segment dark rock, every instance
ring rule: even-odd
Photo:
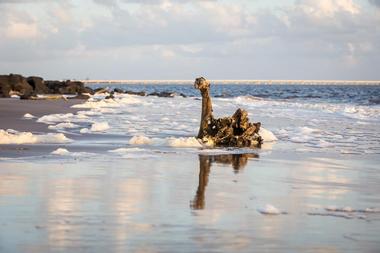
[[[49,91],[49,93],[56,94],[60,93],[59,92],[59,89],[64,86],[63,82],[59,81],[58,81],[49,80],[45,81],[45,85],[48,87]]]
[[[82,93],[87,93],[93,95],[94,93],[93,89],[89,87],[84,87],[82,91]]]
[[[36,94],[47,94],[49,93],[49,89],[45,84],[43,78],[34,76],[31,76],[26,79],[30,86],[31,85],[33,88],[33,93]]]
[[[132,91],[125,91],[126,94],[135,95],[142,96],[146,96],[147,95],[146,92],[142,91],[138,92]]]
[[[175,93],[171,92],[164,91],[162,92],[155,92],[148,94],[148,96],[152,96],[165,97],[174,97],[175,95]]]
[[[94,92],[91,88],[87,87],[85,87],[83,83],[79,81],[72,81],[69,80],[65,81],[45,81],[45,83],[48,88],[50,93],[57,94],[72,94],[70,95],[86,93],[94,94]]]
[[[124,91],[122,89],[118,88],[114,88],[114,92],[117,93],[124,93]]]
[[[60,94],[79,94],[84,92],[84,84],[81,82],[77,81],[73,81],[67,80],[69,81],[64,82],[64,84],[58,89]]]
[[[9,75],[0,75],[0,95],[4,97],[10,97],[10,92],[13,91],[17,92],[21,95],[19,96],[26,98],[31,96],[33,92],[33,87],[29,85],[25,78],[23,76],[15,74],[11,74]]]
[[[32,95],[41,94],[73,94],[71,95],[86,93],[94,94],[94,91],[90,87],[85,87],[83,83],[78,81],[44,81],[41,77],[33,76],[26,78],[20,75],[11,74],[9,75],[0,75],[0,97],[9,97],[11,93],[19,95],[21,99],[29,99]]]

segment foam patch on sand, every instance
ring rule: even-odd
[[[264,142],[273,142],[278,140],[276,136],[275,137],[274,133],[262,127],[260,127],[259,134],[262,138],[263,138]]]
[[[52,114],[43,116],[38,119],[37,122],[48,124],[54,124],[58,122],[70,121],[74,116],[72,113],[68,113],[66,114]]]
[[[266,204],[265,206],[257,209],[258,212],[264,215],[276,215],[287,214],[287,212],[282,211],[270,204]]]
[[[63,134],[62,133],[54,134],[50,133],[46,134],[34,134],[30,132],[20,132],[13,130],[10,129],[6,130],[0,129],[0,144],[25,144],[48,143],[67,143],[72,141],[72,140],[68,138]]]
[[[54,151],[50,153],[52,154],[55,155],[63,155],[61,156],[65,155],[69,155],[70,153],[67,149],[63,148],[59,148]]]
[[[82,128],[80,131],[80,133],[84,134],[85,133],[92,133],[103,132],[111,128],[110,127],[108,123],[109,122],[96,122],[92,124],[90,129],[86,128]]]
[[[167,144],[172,147],[188,147],[197,148],[201,148],[202,146],[196,137],[190,137],[184,138],[186,137],[175,138],[171,137],[167,139]]]
[[[143,135],[136,135],[138,136],[134,136],[129,140],[129,144],[132,145],[148,145],[153,144],[153,140],[150,138]]]
[[[31,119],[35,118],[35,116],[29,113],[25,113],[27,114],[24,114],[23,118],[27,119]]]
[[[103,99],[99,100],[95,98],[91,98],[85,102],[86,103],[73,105],[72,108],[83,108],[89,109],[110,108],[115,108],[120,107],[124,105],[134,104],[141,103],[141,100],[129,95],[122,94],[113,99]]]
[[[147,145],[162,146],[166,146],[178,148],[201,148],[202,146],[198,140],[194,137],[181,137],[177,138],[173,137],[169,137],[164,139],[162,138],[150,138],[146,136],[142,135],[137,135],[132,137],[129,141],[130,146],[131,145]]]
[[[56,125],[49,125],[48,127],[49,129],[53,129],[57,130],[69,128],[70,129],[74,128],[78,128],[80,126],[75,124],[74,124],[70,122],[63,122],[65,123],[60,123]]]
[[[90,129],[91,132],[102,132],[108,130],[110,127],[108,123],[109,122],[96,122],[94,123],[93,123]]]
[[[71,152],[64,148],[59,148],[51,152],[52,155],[63,156],[81,157],[91,156],[96,155],[92,153],[82,152]]]

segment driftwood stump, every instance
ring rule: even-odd
[[[248,112],[239,108],[231,117],[227,117],[215,119],[212,113],[212,101],[209,92],[211,83],[202,77],[195,79],[194,87],[200,90],[202,97],[202,109],[200,126],[197,138],[198,138],[206,142],[212,142],[215,146],[230,147],[260,147],[263,141],[262,137],[259,134],[261,123],[249,123]]]

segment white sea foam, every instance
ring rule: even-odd
[[[48,127],[49,129],[53,129],[57,130],[69,128],[70,129],[74,128],[78,128],[80,126],[75,124],[74,124],[70,122],[62,122],[64,123],[60,123],[56,125],[49,125]]]
[[[108,108],[115,108],[123,106],[123,105],[136,104],[141,102],[139,99],[133,96],[125,94],[118,94],[115,99],[102,99],[100,100],[92,98],[84,102],[86,103],[73,105],[72,108],[84,108],[89,109]]]
[[[232,98],[214,99],[213,103],[215,111],[215,116],[220,117],[231,115],[240,104],[250,115],[254,115],[254,119],[259,119],[263,124],[259,134],[265,139],[261,149],[271,149],[276,147],[275,141],[279,139],[284,142],[293,142],[296,150],[306,149],[310,151],[321,149],[335,150],[339,152],[346,153],[365,154],[365,152],[376,152],[378,146],[372,118],[380,118],[379,116],[375,116],[376,107],[369,108],[371,117],[359,120],[365,124],[355,124],[359,119],[352,119],[354,115],[365,113],[360,106],[352,105],[356,108],[349,108],[347,104],[320,103],[315,104],[281,100],[259,99],[248,97]],[[175,97],[168,99],[151,96],[141,97],[125,94],[115,94],[115,99],[104,99],[105,95],[95,96],[83,104],[72,107],[90,109],[71,114],[59,114],[47,115],[37,120],[48,124],[73,123],[81,128],[65,128],[65,131],[76,133],[97,133],[92,125],[97,122],[108,122],[109,129],[104,129],[100,132],[118,135],[129,135],[133,137],[125,144],[136,145],[149,145],[176,148],[182,147],[197,148],[210,146],[203,144],[199,144],[187,136],[196,136],[199,125],[199,115],[201,107],[201,101],[193,98],[181,98]],[[361,141],[361,145],[351,146],[347,145]],[[269,127],[273,132],[266,128]]]
[[[137,135],[132,137],[129,141],[130,146],[131,145],[145,145],[162,146],[166,146],[176,148],[199,148],[203,147],[203,146],[197,138],[193,137],[180,137],[154,138],[150,138],[146,136],[142,135]]]
[[[66,113],[68,114],[52,114],[43,116],[38,119],[37,122],[49,124],[54,124],[59,122],[70,121],[74,116],[74,114],[70,113]]]
[[[263,138],[264,142],[271,142],[276,141],[278,140],[276,136],[270,131],[262,127],[260,127],[259,134],[262,138]]]
[[[70,153],[67,149],[63,148],[59,148],[51,152],[51,154],[56,155],[63,155],[61,156],[65,155],[69,155]]]
[[[92,133],[105,132],[110,129],[108,122],[96,122],[91,125],[90,129],[88,128],[84,128],[80,129],[80,133],[84,134],[87,133]]]
[[[270,204],[266,204],[265,206],[257,209],[257,211],[264,215],[277,215],[286,214],[286,212],[282,211]]]
[[[182,137],[178,138],[171,137],[167,139],[167,141],[168,145],[172,147],[186,147],[201,148],[202,146],[197,138],[193,137],[190,137],[186,138]]]
[[[68,150],[64,148],[59,148],[51,152],[52,155],[65,156],[78,158],[76,157],[90,157],[95,155],[96,154],[85,152],[71,152]]]
[[[103,132],[109,129],[110,127],[108,123],[109,122],[96,122],[94,123],[93,123],[90,129],[91,132]]]
[[[35,116],[29,113],[25,113],[27,114],[24,114],[23,118],[28,119],[36,118],[35,117]]]
[[[107,151],[109,152],[121,154],[127,153],[130,152],[146,152],[147,150],[148,149],[136,148],[120,148],[116,149]]]
[[[80,133],[85,134],[86,133],[90,133],[90,130],[87,128],[82,128],[81,130],[80,128]]]
[[[64,143],[71,142],[72,140],[68,138],[63,134],[62,133],[54,134],[50,133],[46,134],[34,134],[30,132],[20,132],[13,130],[10,129],[6,130],[0,129],[0,144],[24,144],[47,143]]]
[[[134,145],[148,145],[153,143],[153,140],[150,138],[143,135],[136,135],[138,136],[134,136],[129,140],[129,144]]]

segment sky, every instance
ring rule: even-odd
[[[27,76],[36,75],[49,79],[140,79],[190,80],[200,75],[210,79],[273,79],[352,80],[380,80],[380,0],[172,0],[56,0],[0,0],[0,74],[17,73]]]

